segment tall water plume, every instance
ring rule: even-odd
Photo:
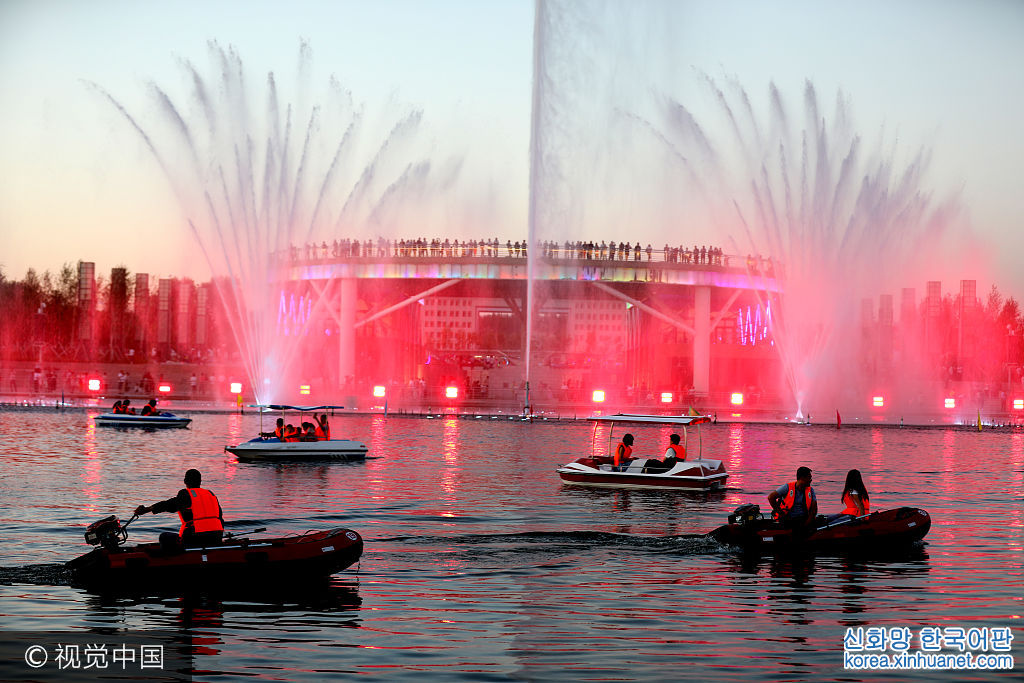
[[[282,388],[296,386],[300,356],[324,353],[325,340],[300,343],[302,338],[324,333],[310,328],[314,321],[337,317],[326,289],[314,287],[300,303],[303,314],[296,316],[282,289],[297,249],[341,238],[365,239],[396,234],[415,209],[422,225],[430,198],[444,193],[458,175],[459,162],[433,163],[422,149],[422,111],[391,102],[379,113],[359,104],[333,75],[317,97],[310,92],[311,51],[307,43],[300,44],[298,68],[291,99],[282,95],[278,78],[270,71],[260,86],[253,87],[239,53],[211,41],[208,48],[211,66],[208,76],[187,59],[180,64],[187,84],[179,97],[157,83],[147,84],[158,115],[154,122],[132,113],[98,84],[92,86],[113,105],[143,140],[174,190],[196,244],[215,279],[251,384],[260,402],[282,401],[291,393]]]
[[[947,275],[949,227],[958,207],[955,197],[935,199],[926,186],[929,149],[904,150],[881,130],[867,139],[853,126],[851,105],[841,93],[827,113],[812,82],[804,82],[794,107],[782,88],[770,83],[766,106],[760,107],[735,77],[720,82],[680,62],[676,46],[686,41],[686,28],[673,3],[581,2],[577,0],[538,0],[537,13],[531,183],[531,240],[611,239],[670,245],[711,243],[734,256],[752,254],[753,276],[769,258],[785,295],[775,298],[766,280],[761,302],[772,307],[773,335],[783,366],[785,388],[798,412],[843,407],[879,378],[861,368],[862,302]],[[910,349],[890,382],[907,382],[919,360]]]
[[[747,91],[733,79],[724,84],[700,74],[713,103],[716,120],[700,122],[684,103],[664,97],[662,129],[652,131],[669,149],[690,202],[696,200],[706,221],[728,239],[731,252],[771,259],[772,274],[781,281],[784,294],[771,302],[775,309],[773,334],[798,414],[813,406],[820,410],[859,401],[875,380],[862,365],[863,302],[923,281],[942,271],[937,262],[958,204],[952,197],[936,202],[923,185],[930,155],[924,147],[907,155],[880,132],[876,143],[869,145],[853,126],[850,104],[839,92],[832,112],[825,112],[813,83],[804,82],[800,114],[792,115],[785,97],[773,82],[767,89],[768,114],[759,115]],[[914,357],[906,357],[895,383],[907,384],[916,370]],[[766,262],[755,258],[746,264],[758,276],[767,270]]]

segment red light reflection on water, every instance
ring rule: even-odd
[[[458,486],[459,440],[459,420],[455,417],[449,417],[444,419],[442,438],[442,456],[445,466],[442,472],[440,485],[444,493],[443,499],[448,502],[455,502]],[[455,516],[450,512],[442,512],[440,516],[449,517]]]
[[[84,445],[85,465],[84,470],[83,483],[87,485],[82,488],[82,492],[89,501],[87,505],[87,511],[91,513],[99,512],[99,506],[96,501],[100,499],[100,486],[102,466],[96,444],[96,426],[94,420],[90,419],[87,422],[83,441]]]

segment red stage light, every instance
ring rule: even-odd
[[[592,396],[593,402],[597,403],[601,403],[605,401],[605,390],[594,390]]]
[[[380,398],[385,397],[386,393],[386,387],[379,385],[373,386],[373,396]]]
[[[445,390],[445,396],[450,399],[458,398],[458,388],[454,386],[448,386]]]
[[[1024,410],[1024,399],[1013,399],[1013,409],[1018,410]]]
[[[171,386],[168,384],[160,384],[158,387],[158,391],[162,393],[170,393],[171,391]]]
[[[230,385],[230,393],[235,394],[240,394],[242,391],[242,384],[239,382],[232,382]]]
[[[951,409],[956,407],[956,403],[955,398],[944,398],[944,408]]]
[[[881,396],[874,396],[872,400],[872,405],[875,407],[884,407],[884,398]]]
[[[661,403],[671,403],[673,399],[673,394],[670,392],[661,392]]]
[[[737,392],[731,394],[731,403],[734,405],[742,405],[744,402],[744,394]]]
[[[303,384],[305,385],[300,385],[299,390],[299,394],[302,395],[309,395],[310,393],[310,385]]]
[[[99,379],[88,379],[88,389],[91,391],[99,391],[101,387],[101,383]]]

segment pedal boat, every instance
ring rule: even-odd
[[[729,518],[729,523],[707,534],[722,544],[740,547],[748,551],[772,553],[803,550],[824,550],[831,551],[900,549],[924,538],[930,529],[931,520],[927,511],[918,508],[904,507],[874,512],[856,517],[845,515],[829,522],[820,516],[821,524],[809,532],[785,527],[772,519],[770,515],[761,515],[758,506],[747,504],[737,509]]]
[[[275,437],[264,437],[260,436],[239,444],[225,446],[224,450],[235,455],[241,462],[277,462],[334,460],[357,461],[365,460],[368,448],[363,442],[346,439],[336,439],[301,441],[282,441]],[[289,410],[301,412],[324,411],[343,408],[343,406],[328,405],[318,406],[297,406],[272,404],[253,406],[261,409],[260,433],[263,433],[263,412],[281,411],[282,415]]]
[[[122,545],[127,539],[127,527],[134,517],[121,527],[116,517],[111,516],[90,526],[86,533],[86,540],[99,547],[67,563],[76,584],[94,586],[150,585],[156,587],[203,587],[211,585],[265,585],[269,581],[301,581],[324,577],[346,569],[360,559],[363,548],[362,538],[353,530],[338,528],[267,539],[226,537],[223,544],[184,549],[166,550],[158,542],[130,546]]]
[[[721,460],[703,459],[702,448],[701,425],[712,422],[710,416],[671,416],[624,414],[590,417],[595,423],[594,439],[596,453],[597,431],[601,424],[610,423],[608,453],[613,449],[615,441],[614,433],[616,423],[664,425],[678,425],[682,431],[682,444],[687,450],[687,459],[677,463],[668,471],[652,470],[655,459],[639,458],[631,460],[627,465],[614,468],[612,456],[594,456],[581,458],[558,468],[557,473],[564,483],[576,485],[615,488],[713,490],[724,488],[728,475]],[[690,458],[687,427],[695,427],[697,431],[697,453],[695,458]]]
[[[186,427],[191,423],[192,419],[177,416],[169,412],[163,412],[153,415],[144,415],[120,413],[105,413],[93,417],[94,423],[98,426],[129,427],[162,428]]]

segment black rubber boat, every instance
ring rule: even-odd
[[[792,529],[784,527],[769,516],[761,514],[758,505],[745,504],[729,516],[729,523],[707,534],[719,542],[753,551],[774,552],[805,549],[834,551],[895,549],[907,546],[924,538],[930,529],[931,519],[926,511],[918,508],[904,507],[870,513],[859,517],[845,516],[830,522],[819,516],[818,524],[811,530]]]
[[[85,533],[86,541],[97,548],[67,563],[76,584],[91,586],[117,586],[146,584],[163,587],[173,586],[190,587],[224,584],[238,585],[265,584],[269,581],[304,581],[325,577],[345,569],[360,560],[364,543],[359,534],[349,529],[338,528],[276,538],[259,539],[227,535],[222,544],[193,548],[165,549],[158,543],[127,546],[127,527],[136,517],[122,525],[114,515],[90,525]]]

